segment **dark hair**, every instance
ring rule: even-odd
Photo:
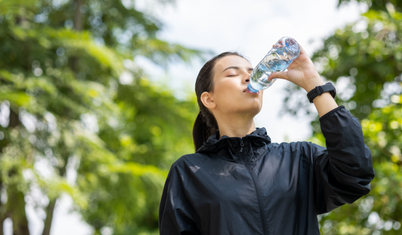
[[[214,57],[204,64],[199,73],[196,80],[195,87],[195,91],[197,98],[198,105],[200,110],[193,127],[193,141],[195,146],[195,150],[199,149],[208,138],[212,134],[218,130],[218,125],[215,118],[211,112],[204,106],[201,100],[201,96],[203,92],[211,92],[213,89],[214,83],[213,85],[214,68],[217,61],[223,57],[233,55],[245,58],[237,52],[224,52]]]

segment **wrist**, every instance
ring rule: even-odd
[[[314,76],[313,78],[309,79],[308,80],[306,84],[303,88],[305,89],[307,93],[309,92],[318,86],[321,86],[325,84],[325,83],[322,78],[318,75],[319,76]]]
[[[338,107],[338,106],[334,99],[331,95],[330,93],[323,93],[322,95],[318,96],[314,99],[314,104],[317,110],[320,117],[324,116],[325,114]]]

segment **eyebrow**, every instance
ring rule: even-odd
[[[226,68],[221,72],[223,72],[230,69],[240,70],[240,67],[236,66],[230,66]],[[250,67],[246,69],[249,71],[252,71],[253,69],[254,68]]]

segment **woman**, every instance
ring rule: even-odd
[[[160,215],[159,220],[160,234],[207,234],[211,235],[236,234],[289,234],[306,235],[319,234],[317,214],[328,212],[341,205],[353,202],[370,191],[370,183],[374,176],[370,150],[365,146],[360,123],[343,106],[338,107],[330,92],[313,95],[312,99],[320,117],[321,128],[326,140],[327,149],[309,142],[272,143],[264,128],[256,129],[253,118],[262,108],[262,91],[251,94],[247,89],[252,68],[249,62],[238,54],[229,52],[221,54],[207,62],[200,71],[196,83],[196,93],[200,111],[193,128],[193,137],[196,148],[196,153],[183,156],[172,165],[164,189],[160,206]],[[302,47],[299,57],[288,67],[288,71],[271,74],[269,79],[278,78],[285,79],[294,83],[312,94],[325,84]]]

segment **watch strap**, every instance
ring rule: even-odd
[[[314,98],[315,98],[320,95],[326,92],[329,92],[333,98],[334,98],[336,94],[336,90],[334,85],[330,82],[327,83],[321,86],[318,86],[313,89],[309,92],[307,94],[308,100],[309,98],[310,103],[313,103]]]

